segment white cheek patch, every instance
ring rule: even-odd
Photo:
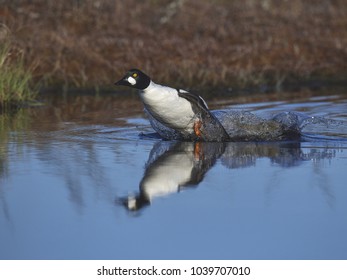
[[[128,81],[131,85],[135,85],[136,84],[136,80],[132,77],[128,77],[127,81],[128,79]]]

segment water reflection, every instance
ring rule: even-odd
[[[287,142],[267,143],[263,143],[228,143],[226,150],[221,159],[223,165],[230,169],[241,168],[252,166],[254,166],[259,158],[269,158],[272,163],[285,168],[298,166],[305,161],[312,160],[318,160],[335,157],[335,150],[328,147],[324,148],[311,148],[309,151],[305,152],[301,149],[302,142]]]
[[[64,186],[68,193],[69,199],[80,213],[87,204],[86,193],[87,185],[99,192],[104,192],[107,201],[113,204],[115,195],[128,192],[117,185],[114,173],[121,173],[122,185],[128,190],[132,185],[124,172],[135,168],[138,156],[147,157],[148,150],[152,147],[137,194],[120,198],[116,201],[130,211],[135,212],[148,205],[156,198],[178,192],[184,188],[195,187],[203,180],[204,176],[219,159],[220,164],[228,169],[254,167],[259,159],[268,158],[272,164],[285,168],[289,168],[301,165],[304,161],[313,160],[313,170],[323,178],[319,182],[324,182],[324,171],[319,165],[322,159],[330,159],[334,157],[337,150],[333,145],[334,141],[327,141],[327,146],[312,144],[309,148],[302,149],[303,142],[239,143],[195,143],[162,141],[149,137],[139,137],[139,134],[152,131],[151,127],[141,116],[142,107],[138,105],[137,100],[106,96],[99,97],[85,96],[63,99],[50,99],[46,106],[22,109],[18,111],[0,115],[0,202],[5,216],[9,217],[5,186],[9,185],[5,179],[17,176],[18,170],[10,162],[27,162],[34,161],[40,164],[36,171],[26,176],[36,179],[48,174],[49,180],[56,179],[55,184]],[[346,102],[343,107],[332,106],[338,113],[339,118],[343,120]],[[330,197],[327,185],[321,187],[322,191]],[[137,150],[133,150],[135,143],[142,147]],[[153,147],[151,142],[158,140]]]
[[[257,161],[261,158],[266,158],[270,159],[271,163],[286,168],[298,166],[304,162],[313,160],[318,162],[324,159],[330,159],[335,157],[335,150],[330,148],[310,149],[302,150],[300,142],[255,143],[229,143],[198,142],[194,143],[190,142],[173,142],[159,141],[153,146],[146,164],[144,174],[139,186],[139,193],[115,199],[116,203],[124,206],[128,211],[135,212],[151,204],[156,198],[170,195],[178,192],[184,188],[188,188],[195,187],[204,179],[204,175],[212,168],[219,158],[222,165],[229,169],[245,168],[255,166]],[[324,187],[329,194],[328,184]]]
[[[155,144],[152,149],[145,167],[145,173],[140,183],[140,190],[138,194],[119,199],[119,200],[129,211],[136,211],[150,204],[152,200],[158,197],[165,196],[170,194],[179,192],[182,188],[196,186],[202,181],[207,171],[212,167],[223,152],[225,147],[225,143],[173,142],[160,141]]]

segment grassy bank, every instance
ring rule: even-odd
[[[33,76],[46,87],[61,86],[79,88],[112,87],[113,82],[120,77],[127,69],[135,67],[140,68],[149,73],[156,81],[193,88],[210,87],[239,87],[269,85],[280,87],[284,83],[319,80],[342,81],[347,77],[347,6],[345,0],[294,0],[290,1],[256,0],[215,1],[205,0],[194,1],[188,0],[139,1],[133,0],[121,1],[63,0],[59,1],[41,0],[3,0],[0,9],[0,20],[12,30],[16,46],[25,51],[25,62],[27,67],[36,64]]]
[[[19,104],[31,100],[35,97],[36,93],[33,89],[31,84],[31,80],[32,76],[30,71],[25,68],[24,61],[23,53],[21,50],[17,49],[12,46],[11,41],[8,34],[5,36],[0,37],[0,109],[10,106]],[[3,31],[4,32],[5,27],[0,25],[0,32]]]

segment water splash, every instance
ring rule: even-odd
[[[291,113],[285,114],[280,114],[271,119],[264,119],[250,112],[229,110],[213,111],[229,135],[231,141],[267,141],[290,140],[298,139],[300,135],[299,116]]]
[[[303,120],[300,124],[301,135],[307,139],[319,139],[334,140],[347,141],[347,122],[343,121],[314,116],[315,117],[308,117]]]
[[[328,119],[321,117],[311,117],[303,113],[290,111],[279,113],[269,118],[262,118],[251,112],[235,110],[216,110],[211,112],[220,122],[230,137],[230,141],[273,141],[296,140],[331,139],[347,140],[347,123],[342,121]],[[148,116],[152,126],[162,138],[172,140],[182,140],[179,132],[165,126],[149,115]]]

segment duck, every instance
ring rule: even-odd
[[[139,90],[139,95],[146,112],[153,121],[151,121],[152,126],[159,135],[167,140],[173,140],[168,138],[172,135],[179,139],[189,141],[199,141],[218,142],[227,141],[229,138],[228,134],[218,119],[211,113],[205,100],[199,95],[195,93],[155,83],[149,76],[139,69],[131,69],[119,80],[114,84],[117,86],[125,86]],[[168,131],[173,131],[176,133],[165,133]],[[155,125],[156,121],[160,125]]]

